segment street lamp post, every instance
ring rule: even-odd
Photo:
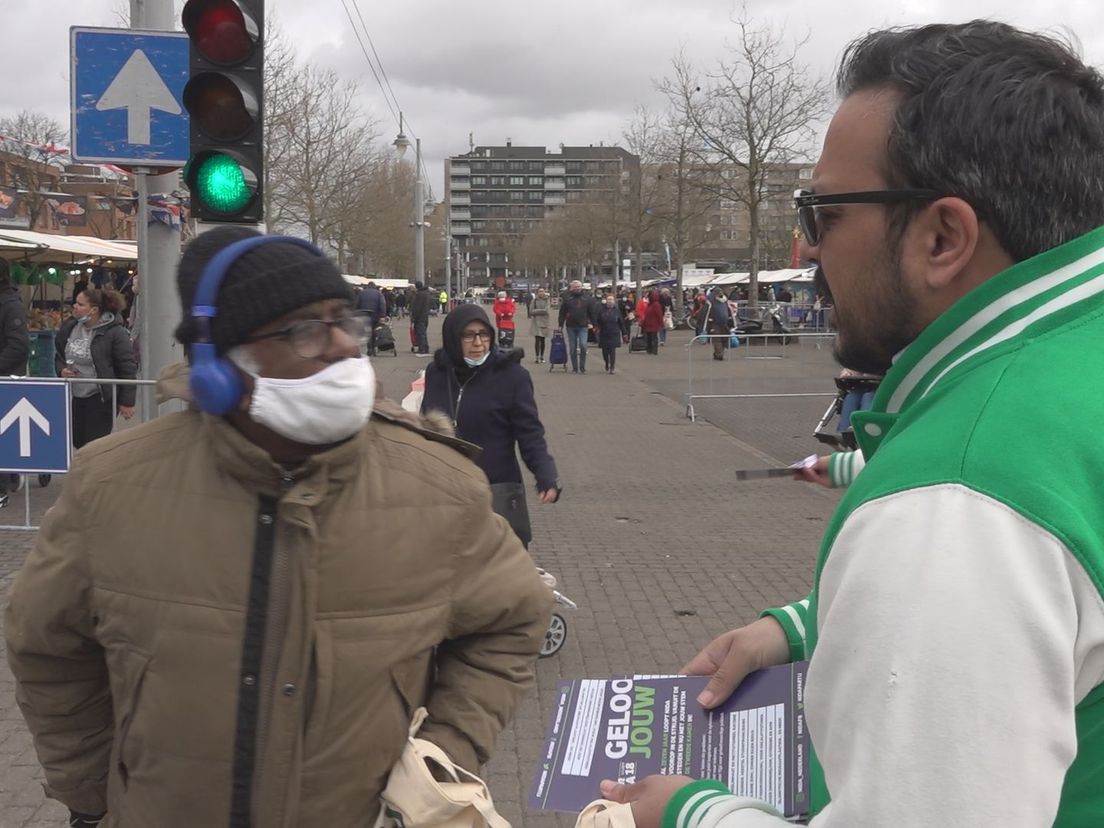
[[[420,138],[415,137],[415,177],[412,224],[414,228],[415,248],[415,282],[423,281],[425,277],[424,254],[424,184],[422,170],[420,143]],[[400,112],[400,130],[393,144],[400,156],[404,156],[411,143],[402,130],[403,117]]]

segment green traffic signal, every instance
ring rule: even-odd
[[[224,215],[232,215],[245,209],[255,197],[257,190],[257,179],[253,172],[227,154],[215,152],[193,159],[187,176],[192,183],[193,197],[198,199],[202,206],[214,212]]]

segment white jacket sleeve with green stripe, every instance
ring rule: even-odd
[[[829,456],[828,472],[831,488],[841,488],[849,486],[854,479],[865,466],[865,458],[861,451],[847,451],[843,452],[836,452]]]
[[[820,578],[817,619],[820,632],[806,690],[806,717],[833,799],[810,823],[817,828],[850,828],[854,826],[1053,825],[1066,772],[1079,749],[1073,708],[1104,683],[1104,603],[1090,575],[1062,540],[1001,502],[958,484],[940,484],[888,495],[856,508],[834,540]],[[697,783],[684,788],[664,818],[664,828],[748,828],[789,824],[761,804]],[[785,628],[793,654],[807,626],[804,601],[768,612]]]

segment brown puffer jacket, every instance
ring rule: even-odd
[[[402,750],[411,712],[425,704],[431,717],[421,731],[462,765],[477,770],[532,682],[534,662],[550,614],[551,598],[523,547],[492,509],[486,479],[462,453],[390,415],[375,415],[361,433],[288,474],[222,419],[188,410],[94,442],[81,451],[13,587],[6,622],[9,662],[18,683],[17,696],[47,775],[47,793],[79,813],[110,812],[104,825],[131,828],[313,828],[370,827],[386,777]]]

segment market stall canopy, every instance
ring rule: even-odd
[[[137,246],[124,242],[115,242],[87,236],[68,236],[25,230],[5,229],[0,231],[0,256],[7,259],[26,260],[37,262],[82,262],[92,259],[127,261],[137,261]]]
[[[811,283],[815,272],[815,268],[802,269],[763,270],[758,272],[758,283],[762,285],[780,283]],[[711,286],[722,285],[745,284],[751,279],[749,272],[721,274],[715,277],[707,284]]]
[[[409,281],[401,279],[390,279],[371,277],[365,277],[357,275],[347,274],[343,274],[343,278],[350,284],[362,287],[373,281],[377,287],[381,289],[387,288],[391,289],[406,290],[412,286]]]

